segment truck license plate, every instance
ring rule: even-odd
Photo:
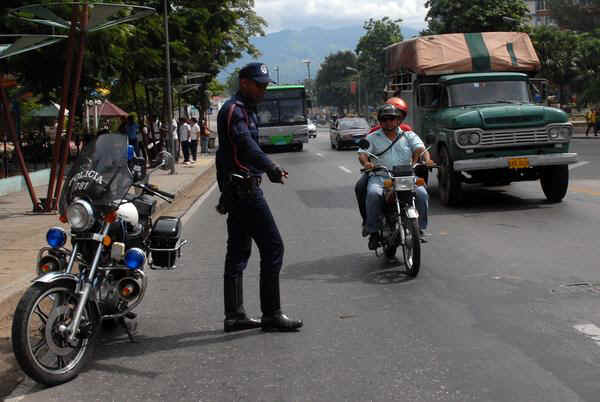
[[[529,163],[528,158],[524,157],[522,158],[513,158],[509,159],[509,168],[514,169],[518,169],[527,168],[529,167]]]

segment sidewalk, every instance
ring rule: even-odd
[[[35,264],[38,250],[47,245],[45,237],[48,229],[53,226],[61,226],[68,230],[67,225],[60,223],[56,213],[46,214],[33,214],[30,194],[26,191],[0,196],[0,357],[0,384],[5,383],[9,372],[14,376],[14,360],[9,341],[12,315],[22,293],[36,276]],[[197,193],[197,187],[209,180],[214,181],[214,153],[200,157],[194,165],[176,164],[176,175],[170,175],[168,171],[156,170],[150,178],[150,183],[167,192],[176,194],[176,200],[192,193]],[[157,198],[157,215],[170,206],[167,202]],[[40,186],[34,188],[38,197],[45,197],[48,186]],[[0,385],[0,400],[3,393]],[[191,204],[196,198],[187,201]],[[182,212],[191,206],[187,205]]]

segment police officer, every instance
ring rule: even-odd
[[[225,310],[224,331],[228,332],[261,327],[265,331],[294,331],[302,326],[302,321],[290,319],[281,312],[280,301],[279,275],[282,265],[284,249],[282,238],[260,187],[262,176],[265,172],[271,182],[284,184],[287,173],[269,159],[259,146],[256,107],[264,96],[267,85],[271,82],[266,64],[250,63],[239,71],[239,91],[220,108],[218,115],[218,128],[219,146],[216,155],[217,179],[222,195],[217,209],[223,213],[228,213],[227,224],[228,238],[225,262],[224,285],[224,298]],[[250,318],[246,315],[243,304],[243,274],[250,256],[252,239],[256,244],[260,253],[260,301],[262,313],[262,320]]]

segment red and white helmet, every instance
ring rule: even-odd
[[[398,97],[392,97],[388,99],[387,99],[385,103],[385,104],[389,104],[404,112],[405,116],[405,118],[408,113],[408,106],[404,100]]]

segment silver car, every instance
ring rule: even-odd
[[[316,138],[317,134],[317,129],[315,123],[309,119],[307,119],[307,130],[309,138]]]
[[[361,117],[344,117],[339,119],[330,127],[330,140],[332,149],[340,150],[345,147],[357,147],[359,141],[367,135],[370,129],[370,127],[366,119]]]

